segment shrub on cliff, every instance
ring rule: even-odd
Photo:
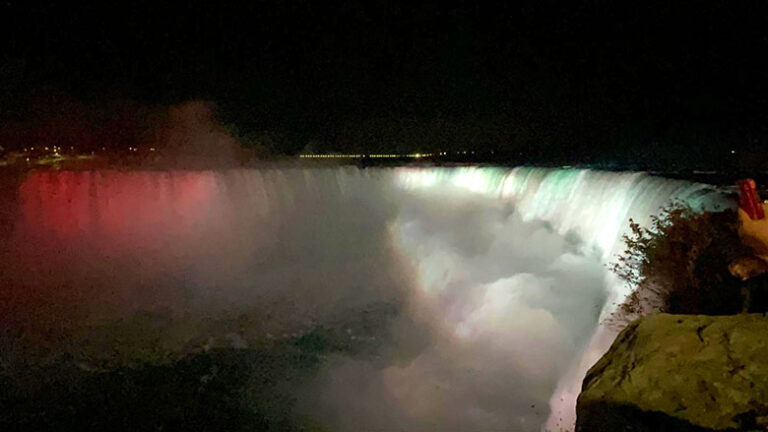
[[[653,216],[649,227],[645,228],[630,219],[631,232],[624,237],[626,249],[611,268],[619,277],[636,288],[614,317],[614,321],[621,324],[653,311],[658,311],[679,314],[697,314],[718,315],[738,313],[742,310],[741,283],[728,272],[728,264],[738,257],[749,253],[739,240],[737,229],[737,216],[733,210],[700,213],[681,203],[676,203],[662,210],[661,215]]]

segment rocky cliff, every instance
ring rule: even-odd
[[[630,325],[620,334],[608,352],[587,374],[578,401],[576,430],[582,432],[605,431],[725,431],[768,430],[768,318],[762,314],[748,314],[716,317],[708,316],[657,314],[641,318]]]

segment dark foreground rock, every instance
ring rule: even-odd
[[[576,430],[581,432],[610,431],[768,431],[768,318],[763,314],[748,314],[716,317],[706,316],[657,314],[642,318],[634,322],[620,334],[608,352],[587,374],[578,400]]]

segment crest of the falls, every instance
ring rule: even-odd
[[[453,188],[472,192],[510,202],[526,221],[535,219],[547,222],[562,235],[571,232],[577,235],[588,245],[599,249],[603,257],[607,258],[619,251],[621,238],[626,233],[630,217],[642,225],[647,224],[651,215],[655,215],[665,206],[675,201],[684,203],[698,210],[712,210],[728,208],[733,205],[712,187],[708,185],[653,176],[640,172],[610,172],[576,169],[555,169],[522,167],[511,169],[492,167],[466,167],[458,168],[398,169],[396,177],[398,184],[407,189],[429,189],[434,191]]]

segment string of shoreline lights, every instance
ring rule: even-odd
[[[418,159],[427,157],[442,156],[447,156],[450,152],[438,152],[436,153],[423,153],[401,154],[320,154],[300,154],[298,158],[311,159],[344,159],[342,158],[350,159],[373,158],[407,158]],[[454,153],[466,155],[469,154],[475,154],[475,151],[463,151]]]

